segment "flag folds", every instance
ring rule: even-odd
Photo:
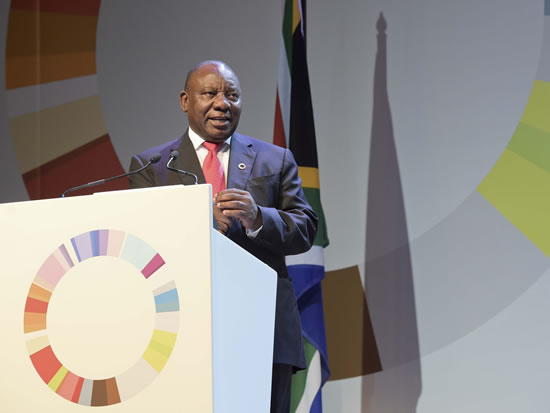
[[[322,412],[321,388],[330,375],[327,359],[322,297],[321,282],[325,276],[323,248],[328,245],[327,229],[321,204],[317,152],[313,113],[306,56],[302,4],[302,0],[284,0],[284,5],[279,70],[275,114],[273,143],[291,149],[298,165],[303,188],[306,198],[319,217],[319,225],[313,248],[304,254],[287,257],[288,270],[293,283],[299,307],[307,365],[307,369],[299,372],[293,377],[291,403],[291,412],[302,413],[318,413]]]

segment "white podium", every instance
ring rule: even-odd
[[[87,196],[6,204],[0,205],[1,250],[0,325],[2,341],[0,348],[0,404],[2,412],[82,412],[88,406],[111,412],[165,412],[220,413],[269,412],[276,286],[275,272],[213,229],[210,185],[164,187],[104,193]]]

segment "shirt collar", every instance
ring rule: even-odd
[[[189,137],[192,143],[195,150],[196,151],[199,149],[205,140],[189,127],[188,132]],[[223,146],[218,150],[224,150],[229,147],[231,140],[231,136],[224,141]]]

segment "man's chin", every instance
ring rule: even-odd
[[[232,135],[233,132],[234,131],[228,128],[221,129],[217,129],[213,128],[213,129],[207,131],[208,133],[209,138],[216,141],[223,141],[225,140]]]

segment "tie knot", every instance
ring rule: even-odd
[[[210,152],[212,152],[217,153],[221,146],[223,142],[221,143],[217,143],[209,142],[205,141],[204,143],[203,141],[203,146]]]

